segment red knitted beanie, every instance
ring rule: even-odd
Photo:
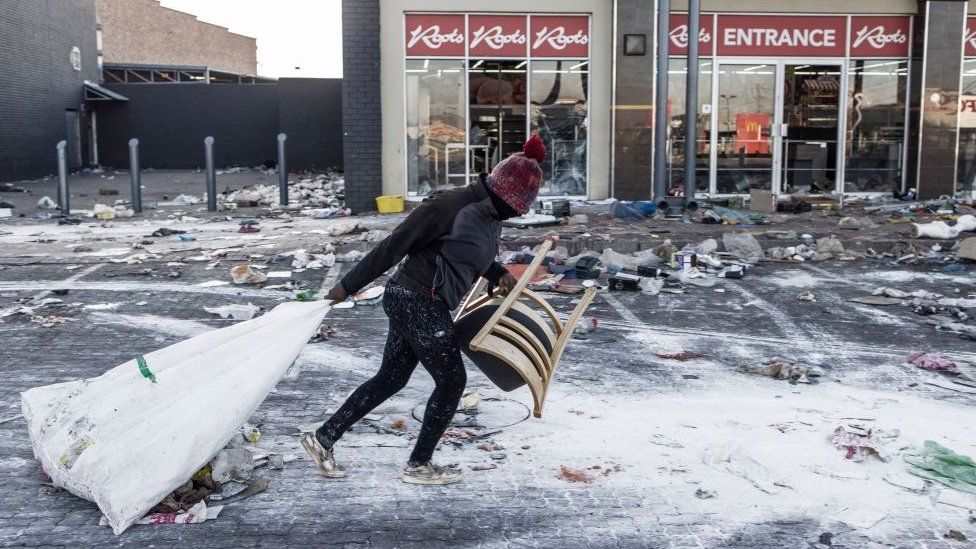
[[[534,135],[524,144],[522,153],[515,153],[496,165],[488,177],[488,185],[495,194],[502,199],[521,215],[526,214],[536,200],[543,175],[539,163],[545,159],[546,149],[542,140],[538,135]]]

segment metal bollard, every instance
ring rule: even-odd
[[[213,136],[209,136],[204,139],[205,148],[206,174],[207,210],[213,212],[217,211],[216,193],[216,176],[215,171],[213,150],[214,140]]]
[[[130,168],[131,192],[131,198],[133,210],[136,214],[142,213],[141,180],[141,172],[139,152],[139,140],[135,138],[129,140]]]
[[[289,202],[288,187],[288,176],[285,153],[285,143],[288,136],[284,133],[279,133],[277,137],[277,143],[278,161],[277,165],[278,171],[279,197],[279,201],[282,208],[287,207]]]
[[[66,149],[67,144],[65,140],[61,140],[57,145],[58,168],[59,176],[58,199],[59,208],[62,215],[66,216],[70,216],[70,209],[68,185],[68,177]]]

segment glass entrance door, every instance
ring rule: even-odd
[[[510,60],[471,60],[468,72],[469,114],[471,123],[468,134],[469,174],[473,181],[481,172],[489,172],[499,162],[513,153],[521,151],[527,135],[527,80],[526,61]]]
[[[783,64],[781,77],[783,88],[782,119],[781,123],[780,192],[789,193],[804,191],[814,194],[833,192],[837,190],[838,143],[840,126],[841,84],[841,65],[801,64]]]
[[[728,63],[719,63],[717,70],[717,86],[713,96],[716,115],[713,120],[713,162],[715,191],[720,194],[733,194],[748,193],[751,188],[772,189],[774,180],[774,157],[778,155],[774,143],[774,122],[776,111],[777,67],[775,63],[737,61]]]

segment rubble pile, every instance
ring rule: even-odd
[[[289,207],[307,209],[303,214],[317,218],[326,218],[351,215],[352,211],[344,206],[345,183],[342,177],[335,174],[320,174],[313,178],[306,178],[289,182]],[[229,192],[222,194],[222,203],[233,203],[238,207],[277,206],[279,199],[279,189],[277,185],[260,185]]]

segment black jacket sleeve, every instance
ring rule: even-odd
[[[341,281],[342,288],[351,295],[356,293],[401,261],[405,256],[422,248],[444,235],[449,226],[445,226],[444,217],[434,205],[436,199],[427,199],[414,209],[400,225],[394,229],[391,235],[374,247]]]

